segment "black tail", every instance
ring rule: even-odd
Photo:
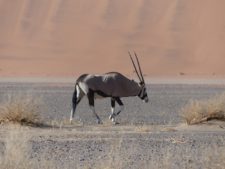
[[[77,101],[77,94],[76,87],[73,94],[72,103],[73,106],[71,107],[73,108],[73,112],[75,112]]]
[[[75,110],[76,110],[77,100],[77,95],[76,86],[75,88],[72,99],[72,105],[71,116],[71,120],[74,116]]]

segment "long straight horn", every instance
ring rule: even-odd
[[[139,61],[138,57],[136,53],[137,52],[134,52],[138,65],[140,74],[141,76],[142,82],[144,82],[145,83],[143,75]]]
[[[138,72],[132,57],[129,51],[128,52],[131,60],[136,73],[140,81],[142,81],[140,76]]]

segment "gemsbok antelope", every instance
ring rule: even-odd
[[[70,118],[70,123],[72,123],[76,108],[81,99],[86,95],[88,99],[90,108],[97,119],[97,124],[101,124],[102,122],[97,114],[96,115],[94,104],[95,98],[100,98],[111,97],[111,113],[109,118],[112,122],[116,124],[115,117],[120,114],[124,107],[124,105],[120,98],[123,97],[130,97],[137,96],[145,102],[148,102],[148,97],[145,83],[140,64],[136,53],[134,52],[137,64],[138,64],[139,72],[138,71],[135,63],[129,51],[130,58],[134,67],[136,73],[140,81],[139,83],[129,79],[123,75],[117,72],[112,72],[106,73],[102,75],[86,74],[81,75],[76,81],[75,88],[72,99],[72,108]],[[115,113],[115,102],[119,103],[119,110]]]

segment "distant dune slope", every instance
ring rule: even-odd
[[[176,75],[180,73],[207,75],[217,74],[218,75],[225,74],[225,68],[224,64],[225,60],[225,0],[186,0],[188,1],[179,0],[86,0],[0,0],[0,76],[75,76],[81,73],[88,72],[98,73],[116,70],[129,75],[133,74],[127,50],[135,50],[140,56],[145,74],[150,75]]]

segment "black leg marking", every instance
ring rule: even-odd
[[[121,106],[125,105],[123,103],[119,97],[116,97],[115,99],[120,106]]]
[[[111,98],[112,113],[111,114],[109,117],[110,121],[111,119],[114,124],[119,124],[119,123],[115,121],[115,117],[120,114],[120,113],[123,109],[123,107],[124,107],[122,102],[120,98],[118,97],[115,97]],[[115,107],[115,101],[118,103],[120,108],[118,112],[116,113],[114,113]]]
[[[111,98],[111,107],[114,108],[115,108],[115,99],[113,98]]]
[[[89,106],[93,106],[94,108],[94,92],[91,90],[89,90],[88,95],[87,93],[89,104]]]
[[[124,105],[120,98],[118,97],[115,98],[115,99],[118,104],[119,104],[120,108],[120,109],[116,114],[116,116],[120,114],[123,109]]]

